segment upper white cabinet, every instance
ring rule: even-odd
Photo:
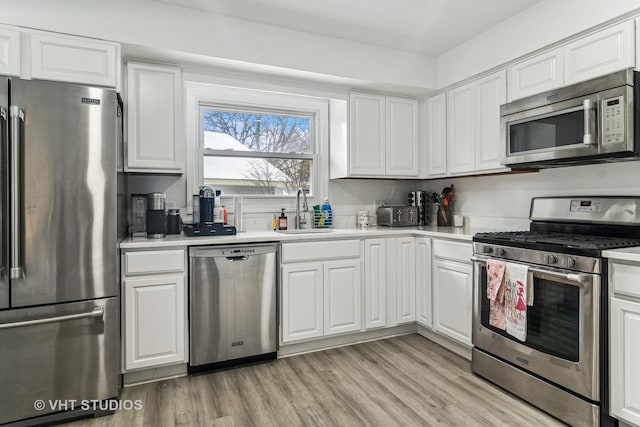
[[[0,75],[11,76],[20,76],[21,69],[20,58],[21,35],[19,31],[0,27]]]
[[[520,98],[555,89],[611,73],[620,70],[634,67],[636,63],[635,46],[635,24],[634,20],[629,20],[578,39],[565,45],[532,57],[513,65],[508,68],[508,101],[512,101]]]
[[[133,62],[127,62],[127,73],[126,102],[128,130],[126,172],[183,173],[183,148],[181,133],[181,72],[179,68],[171,66]]]
[[[29,34],[31,78],[104,86],[117,88],[121,65],[120,56],[120,47],[117,43],[39,32],[34,32]]]
[[[506,101],[506,75],[504,70],[498,72],[451,90],[447,92],[447,169],[449,174],[471,173],[489,170],[509,170],[500,165],[500,125],[499,106]]]
[[[446,176],[447,170],[447,135],[446,128],[447,124],[446,93],[442,93],[427,100],[427,122],[426,131],[427,155],[426,159],[427,165],[427,169],[426,173],[428,177]]]
[[[357,92],[351,92],[349,112],[349,141],[331,140],[331,157],[348,156],[348,163],[332,161],[331,178],[352,177],[417,177],[419,172],[418,157],[418,103],[416,99]]]
[[[508,68],[508,102],[531,95],[558,88],[563,85],[563,52],[561,47],[535,56]]]
[[[564,60],[564,85],[568,85],[635,66],[635,42],[634,21],[630,20],[614,26],[607,28],[589,36],[580,39],[568,44],[563,48]]]

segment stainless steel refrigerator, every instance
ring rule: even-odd
[[[118,307],[116,170],[117,108],[115,91],[63,83],[0,77],[1,174],[0,255],[0,424],[42,416],[61,410],[56,401],[64,401],[67,409],[78,408],[82,401],[102,400],[117,397],[119,378],[119,311]]]

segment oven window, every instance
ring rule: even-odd
[[[510,153],[514,154],[537,150],[547,150],[559,147],[583,143],[584,129],[584,111],[576,111],[555,116],[513,125],[509,126],[510,136]]]
[[[534,277],[534,305],[527,307],[527,337],[524,344],[532,348],[563,359],[575,362],[579,362],[579,355],[580,291],[578,287]],[[489,301],[486,297],[486,268],[481,268],[481,282],[482,286],[481,301],[481,322],[484,327],[515,341],[521,342],[512,337],[504,331],[489,325]]]

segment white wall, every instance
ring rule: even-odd
[[[593,0],[544,0],[517,15],[453,49],[439,56],[437,64],[438,87],[442,88],[515,59],[604,22],[640,8],[640,0],[617,0],[613,1]]]
[[[355,79],[364,82],[422,88],[435,88],[435,58],[428,56],[277,27],[145,0],[20,0],[2,2],[0,20],[3,23],[140,45],[158,49],[178,51],[214,57]]]

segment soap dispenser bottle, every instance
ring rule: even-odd
[[[278,229],[281,230],[287,230],[287,226],[288,222],[287,217],[285,214],[285,208],[282,208],[281,211],[282,211],[280,216],[278,219]]]

